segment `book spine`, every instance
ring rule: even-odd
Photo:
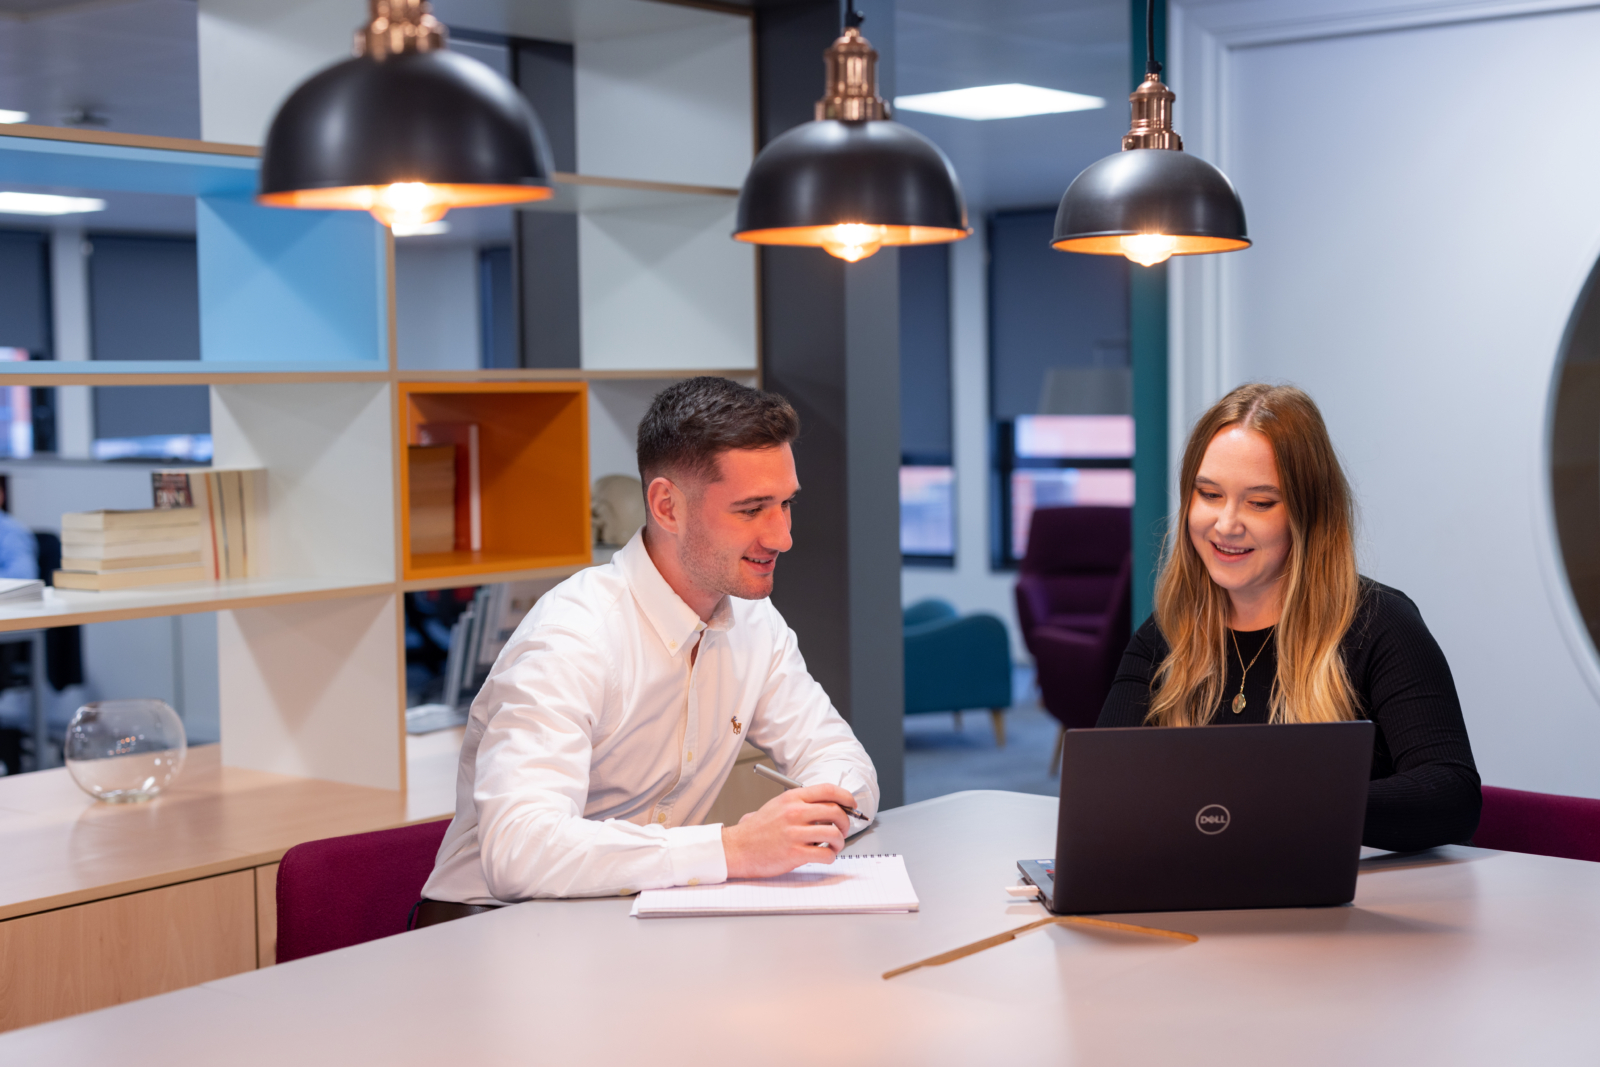
[[[222,580],[228,577],[228,553],[227,532],[223,514],[223,497],[220,471],[206,471],[205,476],[207,484],[208,502],[214,546],[214,568],[216,580]]]
[[[230,580],[241,579],[247,576],[246,546],[242,510],[242,486],[239,472],[232,470],[218,471],[223,501],[222,514],[227,543],[227,563],[225,575]]]
[[[483,548],[480,481],[480,458],[479,439],[480,427],[474,422],[467,427],[467,455],[468,463],[467,482],[470,537],[469,546],[472,552],[481,552]]]
[[[205,471],[185,472],[189,482],[189,490],[200,518],[201,565],[208,580],[215,580],[218,576],[217,570],[216,535],[211,508],[210,484]]]
[[[267,471],[259,467],[241,472],[243,492],[243,516],[247,549],[247,574],[251,577],[262,577],[268,572],[268,492]]]

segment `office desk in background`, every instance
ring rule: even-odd
[[[1048,855],[1054,843],[1054,799],[987,791],[959,794],[887,812],[851,851],[903,853],[923,904],[919,914],[634,920],[627,899],[536,902],[0,1036],[0,1063],[175,1065],[519,1064],[975,1064],[1012,1063],[1272,1065],[1594,1063],[1600,1048],[1600,864],[1450,847],[1426,864],[1382,856],[1361,874],[1354,907],[1172,914],[1133,919],[1199,934],[1199,943],[1050,927],[970,958],[885,981],[881,972],[1040,917],[1040,906],[1006,899],[1018,857]]]

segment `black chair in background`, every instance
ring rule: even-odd
[[[47,629],[44,636],[45,654],[45,674],[51,690],[58,691],[83,682],[81,628],[74,626]],[[0,643],[0,689],[25,688],[32,684],[31,640]],[[53,530],[35,530],[38,573],[47,586],[52,584],[54,571],[61,566],[61,540]],[[31,736],[31,731],[0,727],[0,760],[9,775],[23,771],[24,740]]]
[[[77,626],[51,628],[46,635],[46,652],[47,674],[51,687],[57,691],[83,683],[81,628]],[[62,552],[60,537],[53,531],[34,530],[38,548],[39,574],[47,586],[53,585],[53,574],[61,565]]]

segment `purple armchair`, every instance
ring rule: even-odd
[[[290,848],[282,858],[277,878],[277,962],[284,962],[404,932],[413,907],[420,897],[449,823],[448,819],[380,831],[307,842]]]
[[[1023,640],[1034,658],[1043,706],[1062,723],[1062,731],[1095,725],[1131,632],[1131,512],[1127,507],[1057,507],[1034,510],[1026,555],[1020,566],[1015,593]],[[1060,760],[1059,735],[1051,771]]]

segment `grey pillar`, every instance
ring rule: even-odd
[[[892,249],[849,265],[816,249],[772,248],[760,252],[764,385],[793,402],[803,422],[795,456],[802,490],[794,512],[794,549],[780,561],[773,600],[797,635],[809,668],[853,727],[876,764],[885,808],[903,803],[903,643],[898,532],[899,402],[898,256]],[[764,143],[810,116],[822,88],[822,54],[840,30],[839,4],[830,1],[759,6],[756,19],[761,137]],[[870,19],[862,29],[882,55],[881,68],[892,72],[893,4],[861,4]]]

